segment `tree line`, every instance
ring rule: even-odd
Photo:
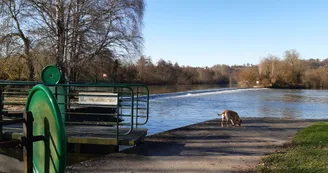
[[[261,60],[261,61],[257,68],[258,72],[254,71],[254,75],[257,79],[261,81],[262,85],[267,87],[284,88],[328,88],[328,59],[321,60],[312,58],[306,60],[300,58],[300,54],[295,50],[288,50],[284,52],[284,56],[281,60],[278,56],[269,55]]]
[[[104,82],[127,83],[142,83],[152,85],[174,85],[178,84],[182,85],[193,84],[237,84],[241,87],[252,87],[256,86],[278,88],[328,88],[328,59],[323,60],[315,59],[301,59],[299,53],[294,50],[287,50],[282,58],[271,55],[262,58],[258,65],[249,64],[243,65],[235,65],[231,66],[222,64],[218,64],[211,67],[199,67],[181,66],[177,63],[173,63],[162,59],[154,63],[150,57],[142,56],[136,60],[130,59],[119,59],[112,56],[106,51],[99,55],[88,63],[75,67],[74,81],[71,79],[72,82]],[[0,79],[5,80],[28,80],[28,66],[25,62],[26,60],[20,56],[13,56],[6,58],[0,58],[0,64],[2,68],[0,70]],[[41,54],[36,54],[33,62],[35,67],[34,73],[36,74],[35,80],[38,80],[43,67],[47,65],[56,63],[54,59]]]
[[[105,54],[103,55],[105,56],[94,59],[88,63],[75,68],[76,74],[75,72],[74,80],[70,79],[73,82],[105,82],[128,83],[141,83],[153,85],[164,85],[187,84],[223,84],[236,83],[236,70],[241,68],[240,66],[232,67],[225,65],[216,65],[210,68],[209,67],[203,68],[199,67],[179,66],[178,63],[173,63],[169,61],[161,60],[153,64],[151,57],[141,56],[138,60],[128,59],[116,59]],[[0,70],[0,79],[5,80],[28,80],[28,67],[24,59],[19,56],[12,56],[7,58],[0,58]],[[34,62],[35,70],[35,80],[40,80],[40,76],[43,68],[47,65],[56,63],[54,59],[44,56],[35,56]]]

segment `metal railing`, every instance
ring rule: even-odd
[[[61,84],[47,85],[53,93],[56,98],[66,124],[75,125],[95,125],[110,126],[117,129],[115,131],[117,138],[121,135],[128,135],[136,128],[147,123],[149,119],[149,91],[147,86],[142,84],[93,84],[95,83],[85,84],[69,83],[67,84]],[[34,86],[41,83],[36,82],[14,81],[0,81],[0,112],[4,117],[13,118],[20,118],[22,117],[25,106],[26,99],[30,89]],[[121,126],[128,131],[120,131]]]

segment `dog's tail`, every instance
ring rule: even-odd
[[[217,115],[219,116],[222,116],[225,112],[224,110],[220,115],[217,111]]]

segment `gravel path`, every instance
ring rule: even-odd
[[[86,172],[90,173],[97,172],[116,172],[125,173],[150,172],[154,173],[167,172],[189,172],[193,173],[204,172],[246,172],[258,164],[262,157],[273,152],[286,142],[290,141],[291,137],[297,133],[297,131],[309,125],[314,122],[324,120],[291,120],[275,118],[244,118],[242,127],[221,128],[219,119],[204,122],[172,130],[147,137],[143,143],[131,149],[126,150],[120,153],[110,154],[100,158],[84,162],[67,167],[66,172]]]

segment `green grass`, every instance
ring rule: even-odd
[[[256,168],[256,172],[269,173],[328,173],[328,122],[318,122],[300,131],[294,136],[292,142],[284,146],[282,150],[276,153],[264,158],[262,163]]]

